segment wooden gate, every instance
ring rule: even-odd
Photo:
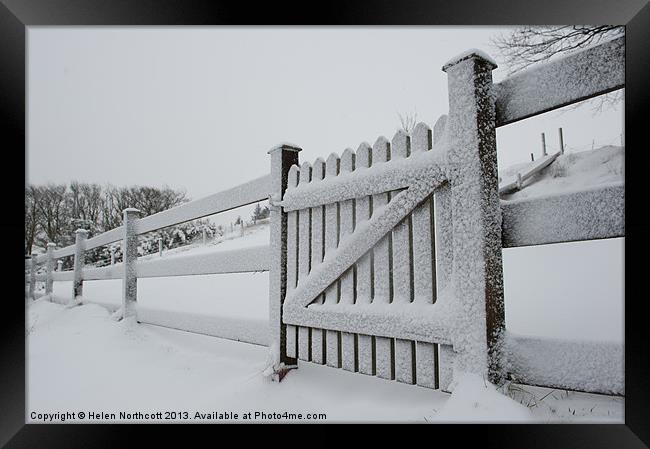
[[[382,136],[371,146],[363,142],[355,152],[348,148],[341,155],[290,166],[281,205],[286,217],[286,298],[283,305],[282,323],[287,329],[281,339],[281,357],[286,363],[298,359],[431,388],[449,389],[454,368],[501,377],[497,351],[503,326],[503,306],[500,223],[494,123],[495,105],[482,93],[491,88],[493,63],[473,52],[442,68],[449,74],[450,115],[437,121],[434,140],[430,127],[420,122],[410,136],[400,130],[390,142]]]

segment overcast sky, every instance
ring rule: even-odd
[[[508,29],[483,27],[256,28],[252,27],[198,28],[84,28],[30,27],[28,33],[28,182],[35,183],[81,181],[127,185],[164,185],[186,189],[189,196],[196,199],[269,172],[268,149],[279,142],[290,141],[302,147],[301,160],[310,160],[359,145],[364,140],[372,144],[380,134],[390,138],[399,126],[398,113],[415,113],[432,127],[438,117],[448,111],[447,78],[440,68],[452,56],[470,48],[484,49],[499,62],[498,52],[491,46],[490,38]],[[528,160],[531,152],[541,153],[540,132],[546,132],[549,148],[557,148],[557,128],[562,125],[568,148],[590,149],[592,144],[619,143],[622,126],[621,107],[594,117],[590,105],[567,112],[555,112],[498,129],[499,162],[501,167]],[[504,77],[505,66],[494,71],[495,82]]]
[[[269,173],[268,148],[286,140],[302,147],[301,160],[310,160],[366,142],[373,143],[380,134],[390,138],[399,126],[398,113],[414,113],[432,127],[438,117],[448,111],[447,76],[440,70],[446,61],[468,48],[479,48],[501,61],[489,39],[507,28],[479,27],[362,27],[356,28],[324,27],[95,28],[28,27],[28,117],[27,182],[36,183],[80,181],[119,185],[166,185],[184,189],[192,199],[205,196]],[[590,243],[566,244],[503,251],[507,318],[519,317],[510,329],[520,333],[623,340],[623,240],[617,239]],[[545,132],[549,151],[557,150],[557,127],[563,126],[567,152],[620,143],[623,121],[622,104],[595,116],[588,105],[554,112],[500,128],[497,132],[499,165],[503,167],[530,160],[530,153],[541,154],[540,132]],[[495,82],[505,77],[505,66],[494,71]]]

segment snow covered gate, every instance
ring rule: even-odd
[[[616,350],[603,359],[608,366],[591,367],[617,375],[588,386],[569,371],[555,376],[523,352],[531,348],[505,333],[501,248],[624,236],[622,186],[515,203],[499,201],[495,128],[624,87],[624,42],[621,38],[534,68],[493,85],[491,72],[497,65],[478,50],[466,52],[444,66],[449,86],[449,116],[442,116],[432,130],[421,122],[410,135],[398,131],[390,142],[382,136],[372,146],[363,142],[357,149],[299,164],[296,146],[284,145],[271,150],[275,173],[284,173],[283,184],[273,189],[276,206],[271,246],[275,267],[271,267],[271,330],[277,371],[296,364],[298,359],[421,386],[449,390],[454,370],[486,374],[496,383],[515,372],[520,380],[540,385],[622,394],[622,375]],[[554,349],[584,351],[584,347],[569,341],[559,345],[536,341],[538,350],[552,354]]]
[[[452,379],[452,367],[482,373],[501,374],[496,355],[504,324],[498,184],[494,122],[494,103],[484,93],[491,89],[493,62],[471,53],[443,67],[449,76],[450,114],[436,123],[434,139],[428,126],[420,122],[410,137],[400,130],[390,142],[381,136],[371,147],[363,142],[355,153],[348,148],[342,155],[291,166],[282,205],[287,215],[287,291],[281,319],[287,326],[283,350],[286,364],[295,358],[428,387],[447,389]]]

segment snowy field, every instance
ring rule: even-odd
[[[276,421],[268,414],[299,413],[325,413],[327,421],[410,422],[623,422],[623,398],[513,385],[508,390],[514,400],[496,392],[481,379],[469,377],[461,380],[453,395],[303,362],[279,384],[262,377],[267,355],[266,347],[136,323],[131,320],[116,323],[105,308],[92,304],[70,308],[41,299],[29,305],[28,314],[28,422],[43,422],[30,416],[30,412],[49,413],[72,411],[115,413],[116,418],[108,421],[133,421],[119,418],[119,413],[185,411],[194,418],[196,413],[230,412],[239,414],[239,421],[247,412],[264,412],[267,416],[258,415],[259,421]]]
[[[41,299],[28,306],[28,410],[44,413],[72,410],[115,412],[185,410],[192,413],[227,411],[243,415],[248,412],[326,413],[328,421],[491,422],[495,421],[578,422],[623,422],[623,398],[511,384],[505,393],[513,399],[491,390],[482,379],[465,378],[452,395],[303,362],[279,384],[269,381],[261,375],[266,365],[267,347],[128,321],[115,323],[110,317],[110,311],[94,302],[116,308],[121,298],[121,280],[84,282],[84,305],[70,308]],[[623,343],[623,239],[606,240],[503,250],[507,330],[522,335]],[[138,313],[143,321],[164,321],[176,313],[201,315],[225,327],[255,343],[264,344],[268,341],[268,273],[234,274],[138,279]],[[589,152],[565,154],[528,185],[505,200],[576,189],[590,185],[622,182],[623,149],[607,147]],[[166,252],[163,257],[175,257],[268,244],[268,226],[247,229],[244,238],[190,245]],[[54,282],[55,301],[65,303],[71,298],[72,282]],[[517,165],[503,172],[507,177],[517,172]],[[29,422],[42,421],[26,416]]]

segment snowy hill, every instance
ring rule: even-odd
[[[581,190],[601,185],[621,184],[624,180],[624,148],[616,146],[605,146],[597,149],[574,153],[566,153],[557,157],[557,159],[546,168],[523,183],[522,189],[513,193],[502,195],[503,200],[513,200],[533,197],[557,193]],[[500,171],[499,176],[504,180],[516,178],[517,173],[524,171],[532,164],[528,162],[511,166]]]

